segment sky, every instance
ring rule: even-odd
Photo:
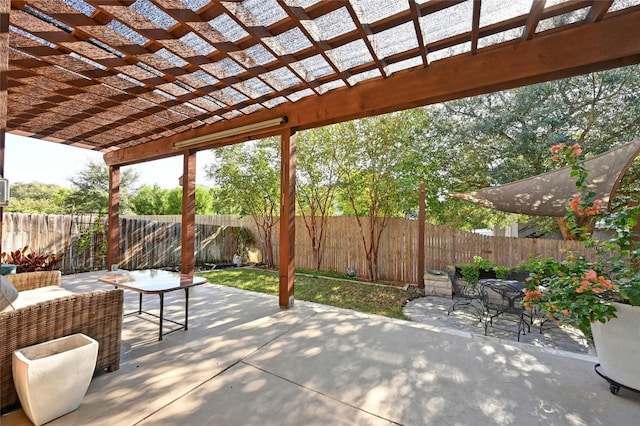
[[[15,135],[7,133],[5,144],[5,178],[9,180],[10,185],[14,183],[28,183],[37,182],[54,184],[69,188],[71,185],[68,179],[78,174],[90,161],[104,163],[103,154],[99,152]],[[136,186],[152,185],[156,184],[162,188],[170,189],[179,187],[178,179],[182,175],[183,167],[183,155],[142,163],[132,166],[121,167],[121,172],[132,169],[138,172],[139,178]],[[213,161],[213,156],[208,150],[198,152],[196,159],[197,168],[196,173],[196,184],[210,186],[214,183],[205,178],[205,166]]]

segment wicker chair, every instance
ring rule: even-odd
[[[471,305],[475,310],[478,316],[479,322],[481,322],[484,314],[483,298],[483,294],[480,286],[473,286],[462,280],[462,277],[454,270],[447,269],[447,272],[452,285],[453,297],[457,300],[448,308],[447,313],[448,315],[455,310],[456,307],[460,305]]]
[[[79,293],[31,305],[18,309],[0,313],[0,396],[0,409],[16,405],[19,401],[13,382],[12,367],[12,352],[18,349],[76,333],[82,333],[98,341],[99,349],[95,371],[103,370],[114,371],[119,368],[123,311],[123,290],[95,290],[87,293]],[[23,291],[53,285],[60,285],[60,271],[46,271],[6,276],[19,291]]]

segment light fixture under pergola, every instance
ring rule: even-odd
[[[208,142],[212,142],[223,138],[249,134],[255,131],[273,128],[281,125],[287,123],[287,117],[285,116],[250,124],[205,135],[200,136],[193,138],[173,143],[173,148],[178,149],[188,147]]]

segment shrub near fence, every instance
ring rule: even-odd
[[[100,236],[92,236],[90,249],[79,251],[76,242],[81,234],[92,227],[95,220],[104,220],[96,216],[40,215],[4,213],[2,250],[14,250],[27,244],[35,250],[65,256],[61,268],[63,274],[107,268],[98,248],[101,243]],[[493,237],[427,224],[425,234],[425,269],[444,269],[447,265],[472,262],[475,255],[481,255],[498,264],[512,267],[528,260],[530,255],[559,258],[563,248],[581,248],[581,243],[568,241]],[[124,216],[120,218],[120,266],[129,269],[154,268],[180,265],[181,220],[179,216]],[[417,283],[418,221],[398,218],[393,218],[383,233],[379,253],[379,277],[386,282]],[[196,216],[196,264],[231,261],[237,247],[236,234],[240,227],[248,228],[257,239],[257,227],[250,217],[240,218],[236,216]],[[356,268],[360,277],[367,271],[366,262],[359,229],[354,217],[331,217],[328,222],[322,270],[343,273],[351,266]],[[302,217],[296,217],[296,267],[314,269],[311,246]],[[279,263],[279,228],[275,226],[273,238],[276,265]],[[255,242],[254,252],[260,250],[259,242]]]

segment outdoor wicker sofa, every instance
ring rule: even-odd
[[[102,370],[113,371],[119,369],[123,312],[123,291],[116,289],[95,291],[84,293],[75,293],[0,313],[0,409],[16,405],[19,401],[14,385],[12,370],[12,352],[18,349],[76,333],[82,333],[98,341],[99,345],[96,367],[96,371]],[[5,276],[19,292],[43,288],[49,286],[60,286],[60,271],[44,271]]]

